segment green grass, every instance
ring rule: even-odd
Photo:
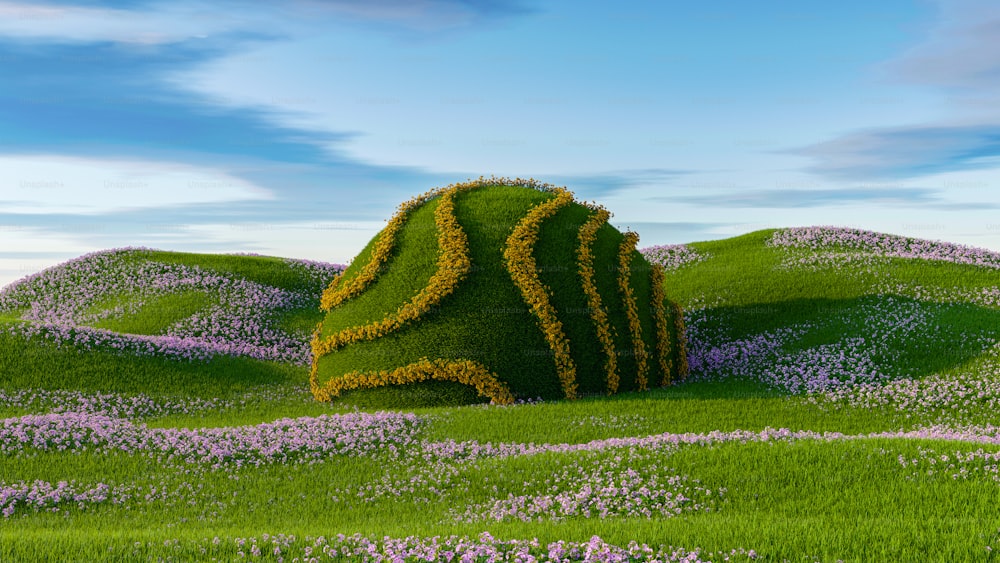
[[[297,269],[285,263],[282,258],[262,256],[228,255],[220,255],[176,252],[170,251],[145,251],[136,253],[135,259],[148,259],[166,263],[197,267],[245,279],[262,284],[290,290],[310,289],[312,285],[306,281]]]
[[[160,334],[165,330],[176,323],[206,308],[213,303],[212,297],[202,291],[185,291],[148,298],[138,309],[127,314],[115,317],[110,317],[94,323],[92,326],[123,333],[150,335]]]
[[[552,198],[551,194],[526,187],[492,186],[459,193],[455,198],[455,214],[467,237],[473,269],[451,294],[416,321],[378,339],[349,344],[318,360],[321,382],[351,372],[382,372],[413,363],[421,358],[466,359],[479,362],[505,382],[517,397],[563,397],[550,348],[505,266],[503,252],[508,236],[531,207]],[[533,253],[541,282],[549,288],[552,304],[569,341],[581,394],[603,394],[607,388],[603,349],[599,344],[580,281],[577,258],[578,232],[592,212],[576,202],[561,209],[542,223]],[[384,319],[424,288],[437,269],[438,234],[433,215],[439,200],[434,198],[411,213],[401,230],[394,250],[377,279],[363,293],[340,304],[325,316],[322,337]],[[618,247],[623,235],[607,224],[599,231],[594,250],[595,283],[616,329],[622,390],[637,389],[633,346],[618,286]],[[658,382],[663,377],[655,358],[655,333],[651,322],[649,265],[638,252],[633,254],[631,284],[635,289],[646,347],[651,356],[649,379]],[[365,392],[369,398],[385,394],[384,403],[400,407],[405,389]],[[369,249],[346,270],[348,280],[368,259]],[[415,391],[413,406],[427,404],[422,391]]]
[[[18,310],[4,311],[0,311],[0,323],[5,322],[13,322],[20,321],[23,314],[26,311],[22,309],[16,309]]]
[[[85,351],[67,345],[57,346],[37,338],[27,339],[0,332],[0,369],[2,388],[11,389],[29,388],[64,389],[96,392],[141,393],[201,397],[232,397],[257,386],[295,383],[305,385],[307,381],[307,368],[237,357],[219,356],[207,361],[174,360],[160,357],[131,357],[100,350]]]
[[[347,300],[336,308],[336,314],[327,315],[320,335],[326,337],[347,328],[364,325],[381,320],[387,314],[395,311],[422,290],[436,270],[436,262],[426,257],[435,257],[438,249],[434,213],[439,200],[433,200],[412,212],[406,227],[399,233],[393,258],[383,269],[375,283],[357,297]]]
[[[499,251],[512,228],[530,206],[552,196],[534,190],[509,187],[496,187],[500,195],[488,195],[484,189],[460,194],[456,199],[456,214],[468,237],[472,261],[476,266],[457,292],[448,297],[447,305],[431,311],[421,319],[419,326],[408,327],[379,339],[348,346],[320,360],[321,374],[390,369],[416,361],[421,357],[464,358],[481,362],[499,373],[509,373],[508,380],[512,388],[552,396],[560,393],[554,368],[544,340],[534,327],[534,320],[521,300],[519,291],[509,279]],[[436,230],[418,228],[414,235],[425,235],[426,245],[410,250],[405,226],[396,252],[390,260],[384,281],[380,278],[371,291],[383,284],[393,284],[395,275],[405,275],[408,268],[394,265],[397,258],[424,262],[428,278],[436,262],[425,254],[436,251]],[[499,341],[516,353],[506,353],[496,345]],[[341,312],[336,308],[326,319],[336,319]],[[428,206],[417,209],[412,220],[421,218],[418,213]]]
[[[130,357],[104,350],[87,351],[69,344],[58,346],[38,338],[17,337],[0,330],[0,386],[7,389],[34,387],[94,392],[105,391],[128,394],[230,398],[262,386],[305,385],[308,379],[307,368],[280,363],[221,356],[208,361],[175,360],[158,357]],[[217,274],[238,277],[290,290],[315,292],[317,297],[312,304],[277,312],[276,327],[301,335],[304,341],[323,316],[318,309],[319,297],[316,283],[280,258],[252,256],[217,255],[156,251],[136,251],[124,259],[137,262],[150,261],[185,265]],[[130,311],[93,322],[89,326],[130,334],[151,335],[161,334],[172,325],[219,302],[219,297],[202,291],[182,291],[149,297],[127,290],[106,294],[91,305],[86,313],[93,314],[121,306]],[[7,323],[18,322],[25,309],[0,311],[0,329]]]
[[[921,446],[949,452],[974,449],[952,443],[881,440],[825,443],[729,444],[711,447],[687,447],[661,460],[671,469],[699,480],[704,487],[728,489],[714,511],[664,519],[571,519],[561,522],[450,523],[449,509],[494,498],[491,482],[517,493],[521,481],[557,474],[559,469],[613,455],[555,454],[461,465],[447,482],[453,485],[441,499],[424,486],[416,492],[441,500],[430,504],[391,497],[373,502],[332,501],[341,491],[379,482],[385,475],[406,478],[414,472],[390,460],[343,459],[313,466],[276,466],[238,471],[239,481],[212,472],[193,479],[177,472],[169,473],[153,460],[133,457],[56,454],[16,460],[0,459],[0,476],[6,480],[24,478],[101,480],[188,492],[171,501],[150,503],[127,511],[103,507],[74,512],[70,518],[60,514],[35,514],[8,520],[0,532],[1,555],[17,559],[30,554],[56,556],[65,550],[105,559],[111,548],[124,549],[137,541],[158,544],[174,539],[193,543],[213,538],[281,533],[308,536],[361,532],[370,536],[434,535],[491,533],[499,537],[538,537],[542,542],[562,540],[585,541],[595,534],[621,546],[633,540],[720,550],[741,546],[754,549],[768,560],[910,560],[933,561],[979,560],[998,525],[994,502],[997,484],[987,479],[954,480],[945,475],[922,476],[897,464],[896,456],[914,457]],[[177,553],[162,547],[152,553]]]
[[[1000,486],[986,470],[962,479],[902,466],[897,457],[918,458],[926,448],[941,454],[977,451],[1000,452],[1000,446],[924,440],[862,439],[687,446],[634,463],[638,471],[655,465],[700,481],[703,487],[728,490],[712,511],[669,518],[572,518],[565,521],[460,523],[450,520],[449,510],[525,491],[524,481],[542,481],[575,464],[591,467],[615,454],[549,454],[452,465],[434,474],[423,460],[339,457],[320,464],[240,469],[237,481],[223,472],[199,470],[191,474],[144,456],[54,452],[0,457],[0,481],[75,479],[83,483],[100,481],[177,489],[202,487],[169,502],[21,514],[0,522],[0,561],[60,559],[69,553],[79,560],[236,559],[234,537],[281,533],[301,537],[361,532],[371,537],[493,533],[496,537],[587,541],[593,534],[623,546],[632,541],[719,550],[754,548],[764,561],[988,561],[987,545],[1000,550],[1000,516],[995,502]],[[859,434],[914,429],[959,413],[908,414],[891,408],[827,407],[785,394],[751,380],[698,381],[647,392],[505,407],[427,405],[470,401],[463,386],[436,384],[348,393],[330,405],[306,401],[306,368],[228,359],[191,363],[88,352],[0,335],[0,389],[57,388],[173,396],[226,397],[288,385],[300,385],[303,397],[254,401],[234,410],[164,416],[145,422],[154,427],[204,427],[252,424],[288,417],[385,408],[412,411],[427,419],[420,440],[538,443],[581,443],[604,438],[776,428]],[[995,270],[895,258],[873,269],[851,267],[803,271],[776,269],[788,251],[764,246],[770,231],[692,245],[713,258],[667,274],[667,295],[687,306],[707,300],[702,328],[721,341],[740,339],[795,325],[810,325],[806,334],[785,344],[786,355],[873,334],[871,307],[888,307],[885,284],[948,290],[993,287],[999,279]],[[997,362],[975,340],[1000,337],[1000,309],[963,302],[944,304],[896,295],[890,312],[914,309],[927,315],[929,326],[880,343],[886,367],[918,377],[969,374],[991,382]],[[475,250],[499,243],[533,199],[510,197],[510,208],[492,210],[472,192],[459,197],[459,221],[480,224],[469,232],[476,270],[451,305],[466,313],[486,308],[502,258]],[[503,316],[453,315],[444,307],[429,316],[427,330],[442,351],[462,340],[470,350],[504,334]],[[385,367],[390,352],[406,359],[420,353],[421,338],[402,332],[392,339],[360,345],[347,360]],[[342,493],[387,479],[405,480],[419,476],[415,492],[367,503]],[[1000,414],[983,402],[969,405],[961,422],[1000,425]],[[548,377],[551,358],[523,357],[519,378]],[[282,322],[305,329],[320,313],[303,311],[288,314]],[[596,270],[601,295],[616,291],[615,271]],[[402,241],[434,251],[433,230],[428,229]],[[572,244],[545,244],[556,266],[566,260]],[[582,296],[560,291],[560,307],[576,307]],[[362,318],[376,314],[379,303],[375,299],[354,311]],[[385,270],[385,281],[405,286],[404,271]],[[597,238],[605,251],[618,246],[610,232]],[[516,288],[504,288],[503,303],[517,303]],[[598,355],[576,353],[581,365],[593,365]],[[514,340],[527,350],[545,343]],[[581,215],[565,214],[566,225],[581,221]],[[225,541],[216,549],[209,542],[217,535]],[[2,416],[25,414],[12,406]],[[585,337],[575,324],[567,331]],[[543,493],[536,483],[526,492]],[[549,284],[560,280],[543,272]]]

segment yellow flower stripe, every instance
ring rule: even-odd
[[[630,265],[639,237],[635,232],[627,231],[619,248],[619,274],[618,283],[626,311],[636,356],[637,366],[637,379],[640,390],[646,390],[648,386],[647,372],[648,368],[648,356],[643,339],[637,304],[630,282]]]
[[[607,312],[603,306],[594,281],[594,259],[592,247],[597,235],[598,230],[608,221],[610,214],[606,209],[594,206],[594,213],[580,229],[578,235],[579,245],[577,249],[577,258],[582,287],[587,297],[588,306],[600,342],[605,353],[605,368],[608,394],[612,394],[617,392],[620,380],[617,368],[617,355],[615,351],[615,338],[613,330],[609,322]]]
[[[347,328],[322,340],[318,339],[321,325],[314,334],[311,344],[313,357],[310,380],[314,396],[319,388],[317,379],[319,358],[350,343],[377,339],[417,319],[452,292],[465,277],[471,268],[467,236],[455,217],[453,197],[460,188],[452,187],[440,194],[441,199],[435,212],[435,221],[438,231],[439,256],[437,269],[423,289],[409,301],[380,321],[357,327]]]
[[[328,311],[348,299],[361,293],[374,281],[391,254],[396,242],[396,238],[411,211],[434,197],[451,190],[466,190],[478,187],[497,185],[528,187],[543,191],[553,191],[554,185],[540,182],[532,178],[510,178],[492,176],[488,178],[481,176],[477,179],[448,185],[442,188],[435,188],[400,204],[396,212],[381,232],[368,263],[353,277],[348,282],[343,282],[343,272],[337,275],[323,292],[321,298],[321,310]]]
[[[672,309],[674,316],[675,330],[677,334],[679,353],[679,364],[677,372],[679,381],[686,379],[689,370],[686,345],[687,339],[683,315],[683,311],[680,305],[676,303],[672,303]]]
[[[475,388],[480,396],[487,397],[497,404],[511,404],[515,400],[507,386],[493,373],[484,366],[471,360],[449,360],[441,359],[429,360],[425,356],[417,362],[388,371],[379,371],[366,373],[355,371],[329,381],[314,394],[320,401],[328,401],[334,396],[339,396],[342,391],[357,389],[368,389],[391,385],[404,385],[428,380],[449,381],[457,382]]]
[[[396,237],[407,219],[410,212],[431,197],[431,191],[400,204],[396,212],[391,218],[381,232],[368,262],[358,273],[348,281],[342,284],[344,271],[337,275],[323,292],[321,298],[321,309],[327,312],[344,301],[361,293],[374,281],[383,266],[387,262],[396,242]]]
[[[561,383],[564,394],[567,399],[576,399],[577,386],[575,366],[569,354],[569,343],[555,309],[551,304],[547,288],[538,277],[536,263],[533,256],[533,249],[539,235],[539,229],[542,221],[556,213],[559,209],[573,201],[573,194],[564,188],[556,188],[551,191],[557,196],[533,207],[516,225],[506,241],[504,252],[505,263],[512,280],[519,288],[524,300],[538,320],[545,338],[550,348],[554,353],[557,373]]]
[[[670,384],[672,377],[671,373],[672,365],[670,357],[670,340],[667,325],[666,311],[664,306],[665,294],[664,287],[665,275],[662,268],[659,264],[652,264],[651,281],[652,307],[656,328],[656,343],[659,366],[663,374],[661,385],[666,386]]]

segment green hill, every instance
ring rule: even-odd
[[[85,256],[0,290],[0,490],[0,561],[62,560],[68,553],[92,561],[291,559],[383,553],[407,544],[411,558],[444,553],[463,535],[467,551],[537,537],[532,554],[606,554],[647,561],[659,545],[675,546],[656,560],[805,561],[980,561],[999,548],[996,523],[1000,414],[1000,253],[871,232],[825,227],[767,230],[725,240],[644,248],[641,253],[664,269],[663,292],[683,307],[691,374],[680,383],[639,392],[622,353],[620,392],[607,397],[603,344],[573,348],[594,320],[587,313],[560,319],[577,375],[577,399],[504,406],[433,406],[398,412],[361,412],[351,407],[366,403],[380,407],[469,400],[447,381],[343,391],[340,401],[316,402],[309,391],[310,335],[318,322],[378,322],[441,280],[463,280],[398,335],[414,327],[433,335],[434,319],[468,322],[478,344],[523,324],[526,346],[549,347],[519,288],[507,286],[493,316],[448,316],[456,304],[486,308],[484,285],[510,279],[502,246],[484,262],[476,241],[505,244],[519,221],[557,194],[525,187],[504,186],[512,208],[486,204],[489,187],[453,197],[455,222],[465,227],[480,213],[495,213],[507,222],[480,220],[468,230],[469,268],[438,268],[442,194],[414,204],[384,265],[369,268],[386,231],[376,238],[330,291],[331,269],[272,258],[190,255],[126,249]],[[579,241],[580,226],[599,212],[566,205],[541,223],[534,254],[539,280],[553,289],[550,305],[562,316],[581,306],[580,288],[562,260],[580,260],[568,236],[556,236],[560,219]],[[593,242],[595,287],[611,314],[624,234],[605,230]],[[565,396],[553,354],[531,357],[557,399]],[[366,357],[428,354],[427,349],[371,349]],[[628,312],[625,320],[608,321],[616,336],[629,335]],[[409,260],[406,248],[437,257],[438,262]],[[355,290],[366,271],[376,275],[363,292]],[[343,350],[378,344],[378,340],[347,344]],[[623,548],[609,553],[597,538]]]
[[[959,371],[975,373],[974,364],[1000,340],[1000,254],[957,245],[849,229],[815,227],[760,231],[725,240],[643,249],[648,257],[667,266],[666,293],[686,309],[692,381],[750,381],[780,393],[822,393],[827,397],[852,396],[875,393],[893,381],[916,381],[928,375]],[[975,378],[988,380],[989,372]]]
[[[177,393],[210,396],[228,395],[253,385],[279,383],[306,383],[301,366],[309,363],[308,339],[311,328],[323,318],[318,309],[321,288],[344,267],[334,264],[251,255],[209,255],[125,248],[87,254],[14,283],[0,290],[0,368],[5,385],[98,391]]]
[[[445,394],[456,393],[505,403],[517,398],[563,398],[646,389],[679,380],[683,372],[682,346],[678,343],[679,315],[662,297],[662,272],[650,265],[636,249],[637,235],[622,233],[607,223],[609,213],[598,206],[578,204],[567,190],[529,180],[482,179],[436,189],[401,205],[399,211],[324,294],[323,306],[329,311],[315,336],[312,385],[315,396],[324,401],[343,392],[385,387],[425,394],[431,387]]]

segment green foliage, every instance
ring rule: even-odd
[[[174,264],[197,267],[246,279],[250,281],[290,290],[307,290],[312,288],[312,284],[305,279],[298,270],[285,262],[281,257],[187,253],[167,251],[144,251],[136,253],[134,259],[138,260],[145,259]]]
[[[318,359],[318,379],[322,382],[353,372],[387,371],[418,361],[421,357],[475,360],[497,375],[520,397],[563,397],[552,355],[538,324],[506,269],[502,253],[509,235],[531,207],[554,196],[532,188],[515,186],[491,186],[460,193],[455,197],[456,217],[468,238],[472,270],[455,291],[413,324],[374,340],[349,344]],[[581,284],[576,253],[579,230],[592,213],[587,207],[573,202],[542,223],[534,252],[539,278],[550,291],[550,299],[570,343],[570,355],[576,366],[578,383],[582,394],[607,394],[604,357]],[[433,215],[438,199],[433,199],[411,212],[400,233],[396,247],[379,276],[364,293],[333,308],[324,319],[321,337],[377,321],[394,312],[426,286],[437,267],[437,231]],[[622,236],[614,227],[603,225],[595,242],[595,282],[618,334],[616,340],[623,390],[636,389],[633,348],[617,279],[617,255]],[[636,251],[631,279],[637,295],[644,336],[651,359],[656,352],[650,298],[648,262]],[[344,276],[349,276],[369,259],[361,255]],[[662,378],[653,360],[650,380],[655,386]]]
[[[919,440],[860,439],[856,440],[685,446],[649,461],[671,473],[690,475],[711,489],[727,488],[725,499],[714,511],[669,518],[574,518],[561,522],[456,523],[447,510],[496,498],[499,491],[516,492],[528,478],[542,481],[570,463],[589,463],[615,455],[550,454],[494,460],[459,467],[441,502],[419,502],[418,495],[433,497],[430,484],[417,483],[413,492],[365,503],[340,491],[407,481],[424,466],[388,457],[335,459],[312,465],[269,466],[191,476],[144,456],[56,452],[0,457],[0,482],[31,480],[132,483],[174,490],[193,483],[202,488],[186,502],[138,504],[128,509],[106,506],[60,513],[25,513],[0,525],[0,560],[117,560],[202,560],[200,548],[221,537],[220,560],[237,560],[235,537],[279,533],[313,537],[358,532],[371,536],[478,534],[486,530],[497,537],[587,541],[593,534],[620,546],[632,541],[719,550],[754,548],[765,561],[985,561],[998,546],[997,484],[988,472],[957,480],[948,473],[903,468],[897,458],[916,458],[926,448],[945,453],[1000,450],[997,445]],[[425,406],[468,401],[464,386],[438,383],[346,393],[338,406],[307,401],[305,369],[251,361],[176,362],[79,351],[0,335],[0,379],[3,389],[38,388],[225,397],[282,384],[302,385],[301,399],[261,400],[241,409],[204,415],[172,415],[147,422],[160,427],[232,426],[352,408],[405,408],[429,419],[420,440],[476,440],[482,443],[579,443],[614,437],[774,428],[855,434],[912,429],[937,421],[885,407],[827,409],[747,380],[700,381],[649,391],[500,408]],[[789,352],[869,334],[865,308],[884,301],[878,288],[887,283],[930,288],[970,290],[998,285],[995,270],[895,258],[875,274],[858,266],[807,272],[776,269],[783,255],[763,244],[771,233],[764,232],[692,246],[713,258],[667,273],[667,295],[685,305],[709,303],[705,328],[733,340],[805,322],[817,327],[789,345]],[[468,230],[475,265],[464,291],[455,294],[414,331],[344,349],[356,361],[387,367],[420,354],[422,337],[448,343],[465,338],[478,347],[534,320],[525,313],[488,311],[493,300],[523,308],[517,289],[497,282],[509,280],[495,249],[527,207],[541,198],[511,189],[510,206],[499,208],[476,191],[458,197],[457,215]],[[884,344],[900,368],[926,374],[969,372],[992,377],[994,367],[978,354],[971,337],[997,334],[1000,310],[962,301],[943,305],[897,296],[897,305],[925,307],[935,330]],[[517,380],[526,386],[556,379],[550,358],[524,356],[510,364],[523,366]],[[594,270],[599,291],[609,308],[618,306],[616,271],[598,267]],[[609,227],[600,232],[594,252],[614,255],[621,235]],[[544,236],[540,250],[550,264],[565,260],[569,248]],[[967,423],[1000,426],[998,412],[973,404]],[[615,324],[620,350],[631,347],[627,323]],[[575,304],[572,291],[557,291],[560,308]],[[311,313],[288,315],[286,322],[307,326]],[[519,346],[544,348],[543,340],[520,337]],[[554,270],[544,272],[546,284],[560,285]],[[640,277],[633,262],[637,296],[642,304]]]
[[[304,386],[307,381],[307,368],[279,363],[259,361],[241,357],[219,356],[207,361],[174,360],[160,357],[134,357],[101,350],[84,351],[68,345],[58,346],[37,337],[28,339],[0,331],[0,388],[9,389],[33,388],[77,390],[95,392],[145,393],[209,398],[216,397],[228,398],[260,385],[297,383]]]
[[[379,339],[350,345],[319,359],[321,379],[356,370],[365,372],[391,369],[417,361],[422,356],[433,358],[465,358],[483,363],[498,373],[508,374],[510,388],[556,397],[560,392],[553,363],[544,340],[535,327],[535,322],[504,267],[501,250],[510,231],[530,206],[551,196],[532,189],[512,187],[496,187],[459,194],[456,200],[456,216],[468,236],[473,269],[457,291],[413,325]],[[423,247],[422,260],[433,270],[436,260],[436,245]],[[386,279],[397,271],[393,263],[407,252],[403,244],[387,263]],[[401,242],[405,242],[410,226],[409,221],[403,228]],[[434,241],[434,231],[419,228],[418,233],[429,234]],[[326,318],[336,318],[341,312],[336,307]],[[369,292],[383,283],[380,277]],[[383,315],[394,309],[382,308]],[[426,207],[422,206],[414,212],[414,216]]]
[[[124,315],[103,319],[92,324],[96,328],[102,328],[122,333],[152,335],[159,334],[177,322],[194,314],[210,305],[213,301],[212,297],[202,291],[186,291],[147,298],[137,310]]]
[[[398,236],[392,260],[383,267],[379,276],[363,293],[337,306],[335,314],[327,314],[323,322],[322,336],[328,336],[346,328],[368,324],[382,319],[386,315],[396,310],[425,287],[436,269],[437,235],[434,219],[434,212],[439,202],[435,199],[411,212],[406,226]]]

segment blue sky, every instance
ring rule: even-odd
[[[354,256],[404,199],[433,187],[489,174],[535,178],[571,188],[581,199],[598,200],[614,213],[613,223],[639,232],[641,246],[723,238],[767,227],[828,224],[858,227],[1000,249],[1000,6],[986,0],[783,1],[643,2],[464,0],[296,0],[284,3],[120,1],[0,2],[0,285],[84,252],[122,245],[205,252],[248,252],[346,263]]]

